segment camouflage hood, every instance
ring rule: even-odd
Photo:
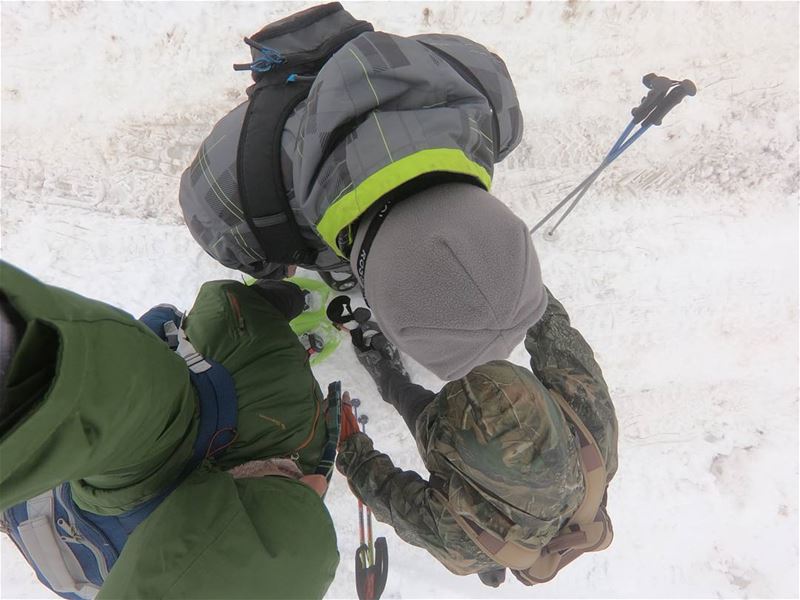
[[[505,361],[493,361],[474,369],[461,379],[448,383],[417,420],[417,443],[425,464],[431,473],[443,478],[452,507],[492,533],[506,540],[538,547],[548,542],[577,508],[584,495],[584,487],[572,431],[554,400],[535,376],[528,370]]]

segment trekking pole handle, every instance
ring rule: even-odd
[[[696,87],[694,83],[687,79],[679,83],[678,86],[671,90],[667,95],[646,118],[643,122],[641,126],[648,126],[653,125],[657,126],[661,125],[663,119],[669,111],[680,103],[686,96],[694,96],[696,93]]]
[[[675,81],[663,76],[659,76],[654,73],[649,73],[642,77],[642,82],[648,89],[652,89],[665,91],[675,84]]]
[[[677,83],[671,79],[651,73],[643,77],[642,82],[650,91],[641,100],[640,104],[631,110],[634,124],[638,124],[644,120],[664,98],[670,88]]]
[[[631,111],[635,123],[639,123],[646,119],[645,123],[650,125],[657,124],[651,117],[652,113],[658,112],[668,97],[668,93],[676,86],[684,89],[686,93],[677,100],[676,105],[686,95],[693,96],[696,92],[696,88],[690,80],[677,81],[663,76],[659,76],[653,73],[649,73],[642,78],[642,83],[650,90],[646,96],[641,100],[640,104]],[[676,104],[674,104],[660,114],[661,118]]]

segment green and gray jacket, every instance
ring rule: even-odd
[[[238,398],[238,438],[218,460],[204,462],[134,531],[101,590],[99,598],[321,598],[332,581],[338,561],[335,533],[328,511],[314,490],[296,480],[282,477],[234,478],[225,471],[247,461],[277,457],[292,457],[304,473],[313,473],[327,439],[322,395],[308,365],[308,355],[289,327],[288,318],[256,290],[230,280],[205,283],[185,321],[187,335],[200,353],[220,363],[232,374]],[[117,515],[140,505],[173,482],[190,458],[198,424],[198,405],[185,362],[145,326],[116,308],[40,282],[6,263],[0,263],[0,291],[25,327],[4,382],[0,436],[0,511],[69,480],[78,507],[101,515]]]
[[[578,507],[585,493],[573,426],[567,422],[552,395],[558,392],[574,409],[596,439],[611,480],[617,469],[617,420],[604,378],[585,339],[571,326],[563,306],[551,296],[543,318],[529,330],[524,344],[531,357],[531,371],[504,361],[494,361],[474,369],[462,379],[448,383],[417,416],[415,430],[418,449],[427,469],[443,483],[450,507],[496,537],[534,549],[541,548],[553,538]],[[470,540],[429,482],[414,472],[397,469],[388,456],[375,450],[369,437],[357,433],[343,442],[336,465],[348,479],[352,490],[372,509],[379,521],[391,524],[402,539],[427,550],[454,573],[462,575],[493,571],[500,566]]]
[[[478,43],[454,35],[428,34],[406,38],[382,32],[367,32],[344,45],[319,71],[307,99],[299,104],[286,123],[282,138],[282,171],[291,209],[305,239],[319,252],[315,264],[301,265],[316,270],[351,271],[347,260],[356,222],[370,207],[393,190],[424,176],[432,177],[431,184],[466,179],[489,190],[494,164],[504,159],[518,144],[522,135],[522,117],[513,83],[502,60]],[[179,198],[187,225],[200,245],[222,264],[257,277],[268,277],[279,269],[263,251],[244,218],[237,182],[237,156],[239,138],[248,103],[244,102],[220,120],[202,144],[193,163],[182,175]],[[300,32],[284,44],[295,50],[308,43]]]

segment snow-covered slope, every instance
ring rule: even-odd
[[[511,581],[496,591],[482,586],[476,577],[459,578],[379,524],[378,533],[389,537],[391,572],[384,597],[782,597],[798,595],[798,26],[797,3],[347,3],[348,10],[398,35],[440,30],[472,37],[503,55],[517,84],[526,122],[525,141],[497,171],[494,192],[532,224],[598,163],[628,121],[628,112],[644,93],[639,78],[649,72],[694,79],[700,90],[610,167],[551,242],[535,237],[546,280],[597,352],[616,403],[620,425],[620,468],[608,495],[617,538],[607,552],[582,558],[548,585],[530,589]],[[2,4],[2,257],[48,281],[139,313],[158,301],[188,306],[204,279],[234,276],[201,252],[182,223],[177,201],[178,176],[213,123],[243,98],[248,77],[229,68],[248,54],[240,38],[306,4],[267,3]],[[423,468],[401,419],[377,399],[373,386],[346,346],[316,372],[323,383],[337,378],[363,400],[377,444],[405,468]],[[353,554],[357,543],[355,502],[338,474],[327,500],[338,529],[342,561],[329,597],[354,597]],[[2,598],[50,598],[4,536],[2,537]],[[433,388],[441,384],[419,366],[411,365],[412,374]],[[524,349],[518,348],[511,359],[525,365]]]

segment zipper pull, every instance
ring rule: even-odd
[[[65,541],[72,541],[79,542],[83,539],[81,535],[73,525],[62,518],[57,519],[57,525],[67,532],[67,536],[61,536],[61,539]]]

